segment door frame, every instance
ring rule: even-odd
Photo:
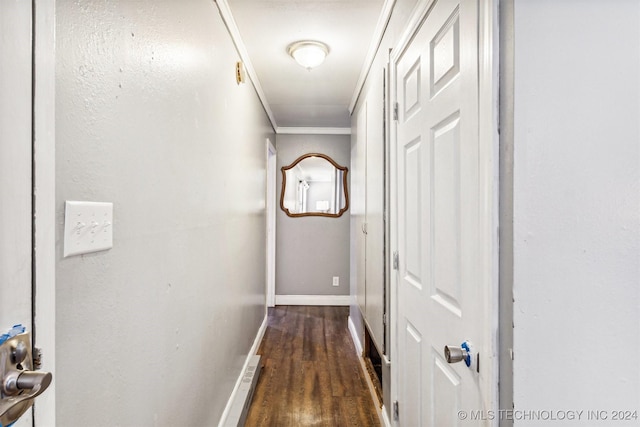
[[[267,245],[266,249],[267,253],[266,272],[266,307],[275,307],[275,301],[276,260],[276,207],[277,185],[277,150],[269,138],[266,138],[266,155],[267,159],[266,166],[267,170],[266,177],[266,217]]]
[[[33,114],[32,118],[33,134],[33,196],[34,200],[33,239],[33,337],[34,345],[42,350],[42,370],[53,373],[53,381],[46,391],[39,396],[34,407],[34,425],[52,427],[56,425],[56,378],[55,301],[56,229],[55,172],[55,0],[33,0]]]
[[[486,214],[487,223],[480,225],[481,233],[480,238],[483,243],[491,247],[489,254],[482,262],[486,276],[482,280],[489,284],[483,303],[490,308],[487,312],[488,318],[484,319],[484,339],[491,347],[483,350],[487,357],[482,361],[488,372],[482,376],[483,389],[489,394],[485,397],[490,406],[482,409],[487,410],[497,410],[499,403],[499,308],[499,242],[498,237],[499,211],[499,50],[499,0],[478,0],[478,59],[479,97],[478,101],[479,127],[479,144],[491,149],[481,150],[484,156],[480,160],[479,175],[490,181],[482,184],[492,189],[491,194],[481,194],[480,207]],[[393,111],[397,98],[397,64],[402,54],[413,40],[436,0],[419,0],[390,55],[389,102],[389,111]],[[397,120],[390,120],[390,153],[389,160],[390,182],[389,188],[390,246],[388,253],[388,264],[393,266],[393,255],[398,249],[398,210],[397,185],[398,181],[397,154]],[[399,336],[398,276],[392,272],[390,276],[391,286],[390,305],[392,358],[396,361],[391,367],[391,399],[396,402],[399,395],[402,367],[398,358]],[[499,420],[490,421],[493,425],[498,425]],[[398,421],[393,419],[393,425],[398,425]]]

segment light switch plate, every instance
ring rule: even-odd
[[[94,202],[66,201],[65,206],[64,256],[64,257],[100,251],[112,248],[113,244],[113,203]]]

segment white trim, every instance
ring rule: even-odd
[[[374,61],[378,50],[383,38],[393,10],[396,0],[385,0],[374,31],[364,63],[353,94],[351,102],[348,109],[350,114],[353,114],[357,102]]]
[[[351,302],[351,295],[275,295],[275,301],[276,305],[298,305],[321,306],[349,306]]]
[[[352,340],[356,349],[356,352],[358,356],[362,356],[363,349],[357,330],[351,316],[349,316],[348,319],[348,328],[350,332]]]
[[[375,402],[377,402],[377,397],[375,389],[371,380],[368,375],[366,367],[364,363],[363,349],[357,329],[350,315],[348,318],[348,327],[356,352],[356,354],[359,360],[364,373],[371,395],[375,405],[380,422],[386,427],[391,427],[392,425],[388,417],[386,407],[383,405],[379,408]],[[389,365],[390,363],[386,356],[387,355],[381,355],[385,364]]]
[[[348,327],[356,352],[364,371],[374,402],[378,401],[371,381],[368,377],[367,371],[364,365],[362,356],[363,352],[363,348],[358,335],[357,329],[353,321],[351,316],[348,317]],[[386,427],[391,427],[392,425],[388,417],[386,407],[383,405],[378,411],[378,415],[382,424]],[[382,355],[384,363],[388,365],[390,363],[386,356],[387,355]]]
[[[351,128],[329,127],[279,127],[275,129],[277,134],[303,134],[328,135],[351,135]]]
[[[215,0],[222,18],[227,28],[246,71],[247,75],[249,76],[274,130],[277,129],[276,120],[270,108],[265,94],[262,88],[243,41],[230,9],[226,0]]]
[[[414,35],[419,29],[435,1],[436,0],[419,0],[411,13],[411,17],[405,26],[405,30],[397,41],[396,46],[392,49],[390,62],[395,65],[398,61],[400,56],[408,46]],[[390,81],[391,86],[394,81]]]
[[[241,385],[246,371],[251,359],[256,353],[266,331],[268,321],[268,317],[266,314],[256,336],[256,337],[240,372],[232,393],[231,393],[217,427],[224,427],[227,417],[228,417],[234,401]]]
[[[56,329],[55,280],[55,234],[56,230],[55,215],[55,0],[36,0],[34,8],[34,93],[33,103],[34,119],[34,159],[35,179],[34,184],[35,206],[34,252],[35,310],[34,317],[35,345],[43,351],[42,370],[53,373],[53,381],[34,406],[34,425],[46,427],[56,427],[56,346],[55,333]]]
[[[397,120],[391,119],[389,123],[389,227],[389,240],[388,261],[389,265],[393,265],[393,252],[399,252],[398,235],[398,209],[397,190],[398,176],[397,167],[398,163],[397,154]],[[396,361],[390,368],[390,394],[392,402],[398,400],[399,388],[398,382],[400,378],[398,371],[399,334],[398,321],[399,306],[398,299],[398,285],[400,272],[400,268],[390,271],[389,277],[390,281],[390,353]],[[389,63],[389,77],[388,81],[389,95],[387,108],[391,111],[397,99],[397,90],[396,86],[397,74],[397,59],[394,54],[399,47],[395,46],[392,51]]]
[[[383,423],[384,415],[384,405],[379,405],[378,397],[374,386],[371,378],[369,374],[362,354],[358,354],[358,360],[360,364],[362,372],[366,382],[379,419],[380,423]]]
[[[499,92],[499,0],[481,0],[478,5],[479,29],[478,75],[479,85],[478,107],[479,111],[479,140],[481,145],[491,149],[479,151],[487,156],[480,159],[481,175],[486,181],[480,185],[493,191],[481,195],[481,209],[491,213],[482,217],[487,221],[480,226],[483,233],[481,243],[484,247],[491,246],[491,251],[485,252],[486,257],[480,264],[485,268],[483,281],[487,284],[487,293],[484,303],[487,316],[484,327],[485,332],[484,341],[492,346],[486,362],[490,375],[485,375],[483,381],[484,387],[489,393],[489,409],[497,410],[500,402],[499,389],[499,331],[500,325],[499,312],[500,302],[499,279],[499,234],[494,231],[499,229],[500,208],[499,203],[499,103],[500,99]]]
[[[384,405],[383,405],[381,409],[382,417],[382,422],[385,427],[390,427],[392,426],[391,422],[388,417],[387,412],[387,411]]]

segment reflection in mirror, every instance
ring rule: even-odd
[[[347,186],[347,167],[340,166],[327,155],[316,153],[312,153],[301,156],[290,165],[282,168],[283,178],[280,204],[283,211],[291,217],[308,216],[316,216],[339,217],[347,210],[349,204]]]

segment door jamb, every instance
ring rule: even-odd
[[[500,135],[499,172],[500,179],[499,210],[500,219],[499,238],[499,296],[500,300],[499,313],[499,382],[500,386],[498,392],[499,396],[500,408],[513,408],[513,269],[513,195],[514,114],[514,0],[499,0],[499,43],[500,47],[499,82],[500,88],[499,111]],[[500,427],[513,427],[513,420],[501,420]]]
[[[500,401],[499,388],[500,373],[499,342],[500,331],[500,264],[501,260],[499,228],[500,222],[500,172],[499,104],[499,71],[500,59],[499,36],[499,0],[479,0],[478,7],[479,30],[478,35],[479,87],[478,106],[479,122],[479,143],[488,149],[480,151],[487,156],[480,159],[480,176],[490,182],[484,182],[484,187],[492,190],[489,194],[481,194],[480,207],[491,214],[483,216],[487,222],[481,225],[481,231],[485,233],[480,236],[481,244],[491,246],[487,257],[481,264],[489,267],[482,271],[487,276],[482,279],[488,284],[488,293],[484,301],[488,318],[484,319],[485,325],[485,342],[490,343],[491,348],[487,350],[487,361],[490,365],[490,375],[481,378],[490,394],[485,397],[490,408],[494,410],[498,409]]]
[[[56,261],[55,242],[56,228],[55,181],[55,0],[33,0],[33,88],[32,111],[33,141],[33,197],[34,201],[33,238],[33,333],[34,345],[42,350],[42,370],[53,373],[53,381],[45,393],[38,397],[37,403],[34,407],[34,425],[55,426],[56,377],[55,302],[55,267]]]

